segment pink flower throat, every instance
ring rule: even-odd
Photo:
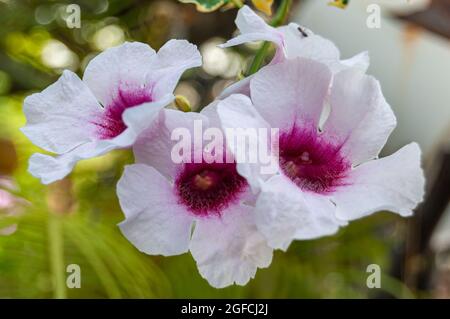
[[[189,163],[184,165],[175,182],[175,186],[177,195],[181,204],[188,208],[189,211],[198,216],[218,215],[231,204],[238,200],[240,194],[244,191],[247,186],[246,180],[241,176],[237,172],[235,163]]]
[[[340,146],[334,144],[327,140],[325,136],[317,131],[314,126],[308,127],[300,127],[295,124],[292,129],[286,132],[280,134],[280,142],[279,146],[280,154],[280,165],[284,174],[303,190],[321,194],[331,193],[335,191],[336,187],[347,184],[346,178],[351,167],[350,163],[340,154]]]
[[[148,102],[152,102],[152,97],[151,90],[145,87],[140,89],[125,89],[119,88],[116,96],[110,104],[106,106],[102,115],[95,123],[98,127],[98,134],[101,139],[111,139],[121,134],[126,128],[126,126],[122,118],[123,112],[127,109]]]

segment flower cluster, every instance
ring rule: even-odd
[[[233,284],[245,285],[255,275],[257,268],[267,267],[271,262],[273,249],[286,250],[293,240],[310,239],[333,234],[351,221],[385,209],[407,217],[423,198],[424,179],[420,164],[420,148],[413,142],[390,156],[378,160],[378,155],[396,124],[395,116],[384,98],[377,80],[365,73],[369,64],[368,53],[361,53],[348,60],[341,60],[339,51],[333,43],[296,24],[274,28],[268,25],[245,5],[238,13],[236,22],[241,34],[221,46],[226,47],[252,41],[264,40],[273,42],[277,49],[273,60],[259,71],[225,89],[219,97],[199,113],[179,111],[165,108],[174,99],[173,91],[184,70],[201,65],[201,57],[194,45],[178,40],[171,40],[156,53],[144,43],[128,43],[105,51],[92,60],[86,69],[82,80],[66,70],[58,81],[43,91],[27,98],[23,104],[28,123],[22,130],[35,144],[59,155],[55,157],[39,154],[31,156],[29,171],[46,184],[62,178],[71,171],[77,161],[97,156],[116,148],[132,147],[137,163],[126,167],[117,187],[120,204],[126,218],[119,226],[123,234],[140,250],[148,254],[170,256],[190,251],[197,263],[201,275],[214,287],[224,287]],[[173,151],[178,145],[173,132],[180,127],[195,136],[196,123],[201,123],[203,129],[278,129],[278,139],[269,139],[271,156],[277,159],[275,169],[269,173],[261,171],[261,163],[237,160],[242,154],[234,154],[233,139],[226,135],[224,143],[204,146],[193,143],[183,150],[183,162],[173,161]],[[232,150],[224,162],[224,150]],[[244,158],[254,151],[250,148]]]

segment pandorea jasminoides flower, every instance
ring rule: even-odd
[[[420,163],[421,152],[417,144],[411,143],[390,156],[377,159],[379,153],[396,124],[395,116],[383,96],[378,81],[356,69],[347,69],[334,75],[326,65],[309,59],[296,58],[263,68],[250,80],[250,97],[239,94],[232,95],[218,103],[218,113],[224,128],[235,127],[266,127],[279,128],[279,159],[278,172],[269,176],[261,175],[259,169],[252,169],[251,164],[239,163],[238,170],[260,193],[256,204],[258,229],[264,234],[273,248],[287,249],[292,239],[307,239],[331,234],[337,230],[341,224],[382,210],[388,210],[408,217],[424,195],[424,178]],[[322,127],[318,127],[325,102],[330,104],[331,112]]]
[[[62,178],[70,173],[77,161],[101,155],[113,149],[131,146],[142,131],[149,127],[159,111],[173,100],[173,91],[182,73],[187,69],[201,65],[201,57],[195,46],[184,40],[170,40],[157,53],[148,45],[136,42],[128,43],[109,49],[95,57],[87,66],[82,80],[75,74],[66,70],[58,81],[39,93],[33,94],[25,99],[24,107],[27,123],[21,130],[35,145],[60,156],[54,157],[35,153],[30,159],[29,171],[44,183],[49,183]]]
[[[274,57],[270,64],[275,64],[285,60],[300,57],[309,58],[326,64],[335,73],[348,68],[353,67],[357,68],[365,72],[369,65],[369,57],[367,52],[360,53],[349,59],[343,60],[340,59],[340,51],[331,41],[313,33],[312,31],[295,23],[275,28],[269,25],[253,11],[247,6],[243,6],[238,12],[235,22],[241,34],[221,45],[224,48],[250,42],[263,40],[273,42],[276,46],[276,52]],[[225,89],[221,95],[221,99],[233,93],[240,93],[248,95],[250,76],[236,83]]]
[[[197,263],[201,275],[214,287],[224,287],[235,283],[243,286],[255,275],[257,268],[268,267],[272,258],[272,251],[262,234],[257,231],[253,204],[255,200],[245,179],[237,173],[235,162],[208,161],[203,154],[200,159],[194,162],[193,155],[197,146],[192,146],[192,153],[184,153],[183,157],[192,159],[176,164],[171,157],[172,149],[178,142],[171,139],[173,129],[185,128],[194,139],[194,121],[201,121],[203,127],[207,127],[214,121],[201,114],[164,110],[155,125],[143,133],[134,146],[137,164],[127,166],[117,188],[118,197],[126,218],[119,226],[124,235],[141,251],[153,255],[176,255],[190,251]],[[205,113],[215,114],[212,105]]]

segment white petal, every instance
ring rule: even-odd
[[[84,73],[83,79],[94,93],[98,100],[106,107],[112,104],[114,100],[119,95],[119,89],[128,88],[140,88],[147,83],[146,78],[154,62],[155,56],[155,51],[147,44],[136,42],[127,42],[119,46],[108,49],[98,55],[89,62]]]
[[[145,253],[153,255],[163,255],[168,256],[181,254],[188,251],[191,228],[193,220],[189,213],[179,206],[171,185],[164,177],[153,168],[143,164],[136,164],[127,167],[117,186],[117,191],[121,207],[127,217],[119,226],[124,235],[136,248]]]
[[[144,103],[140,105],[128,108],[123,112],[122,117],[123,121],[127,127],[130,132],[126,132],[131,136],[132,134],[131,140],[127,137],[123,142],[119,142],[122,138],[117,139],[116,143],[119,145],[124,147],[132,145],[142,132],[150,127],[157,118],[158,114],[162,109],[173,101],[174,97],[172,94],[168,94],[153,102],[148,103]]]
[[[289,25],[280,27],[277,29],[283,34],[285,41],[285,45],[288,59],[292,59],[298,57],[302,57],[312,59],[327,64],[339,61],[340,57],[340,53],[337,47],[331,41],[313,33],[313,32],[306,28],[294,23],[290,23]],[[308,35],[305,38],[304,33]],[[303,33],[299,30],[300,27]]]
[[[156,120],[158,113],[167,103],[170,99],[170,96],[157,102],[147,103],[126,110],[123,115],[124,121],[128,127],[120,135],[108,140],[97,140],[79,145],[67,152],[61,155],[56,157],[40,154],[35,154],[30,158],[29,165],[29,172],[34,176],[41,179],[41,183],[48,184],[61,179],[68,175],[78,161],[85,159],[93,158],[105,154],[113,149],[124,148],[133,145],[140,134],[147,126],[151,124]]]
[[[369,66],[369,57],[367,52],[363,52],[349,59],[344,60],[340,60],[340,52],[333,42],[320,36],[315,34],[310,30],[293,22],[288,25],[277,28],[283,34],[284,40],[284,44],[288,59],[292,59],[298,57],[308,58],[326,64],[331,70],[334,73],[350,68],[357,68],[364,72],[366,72]]]
[[[277,175],[271,178],[263,185],[261,193],[258,198],[255,211],[257,227],[266,237],[270,246],[276,249],[286,250],[293,239],[312,239],[336,233],[342,223],[335,218],[335,207],[327,197],[303,192],[294,184],[284,176]]]
[[[345,68],[356,68],[363,72],[364,73],[366,72],[370,64],[370,59],[369,55],[367,51],[364,51],[348,59],[340,61],[341,65],[343,66],[342,70]]]
[[[241,94],[245,95],[250,96],[250,82],[254,75],[250,75],[243,79],[237,82],[236,82],[225,88],[217,98],[218,99],[223,99],[233,94]]]
[[[382,210],[386,210],[394,212],[404,216],[412,215],[412,211],[423,199],[425,182],[420,162],[421,153],[419,146],[415,143],[411,143],[401,149],[392,155],[381,159],[370,161],[357,167],[351,174],[349,185],[343,186],[333,195],[333,199],[337,206],[337,217],[346,220],[352,220],[360,218]]]
[[[385,100],[381,91],[379,82],[372,77],[364,74],[356,69],[349,69],[341,72],[334,76],[330,99],[331,111],[328,120],[325,122],[324,131],[329,134],[340,143],[344,143],[342,150],[345,155],[349,156],[353,164],[357,165],[365,161],[375,158],[383,147],[392,131],[396,125],[396,119],[390,107]]]
[[[241,34],[219,46],[222,47],[228,47],[255,41],[269,41],[274,43],[277,48],[276,53],[270,64],[280,63],[286,59],[291,59],[301,57],[312,59],[325,64],[335,73],[350,67],[355,67],[359,68],[365,72],[368,66],[368,56],[364,53],[347,60],[340,61],[340,52],[333,42],[320,36],[315,34],[310,30],[295,23],[275,28],[269,25],[248,7],[245,6],[239,10],[236,22]]]
[[[202,130],[208,126],[208,118],[201,114],[190,112],[184,112],[168,109],[164,109],[159,116],[155,123],[148,129],[143,132],[136,142],[133,148],[136,162],[146,164],[155,167],[161,173],[168,178],[174,178],[178,165],[171,157],[171,153],[174,146],[180,140],[172,140],[172,132],[176,129],[187,129],[192,139],[194,138],[194,129],[195,121],[199,121],[198,123],[202,124]],[[178,136],[173,137],[178,139]]]
[[[112,144],[101,141],[99,142],[91,142],[83,144],[64,154],[54,157],[38,153],[34,154],[30,157],[28,171],[34,176],[40,179],[43,184],[48,184],[61,179],[68,175],[72,170],[76,163],[81,160],[96,157],[102,155],[117,147]]]
[[[200,114],[204,115],[208,120],[208,126],[212,128],[221,128],[221,125],[217,109],[217,106],[219,102],[220,101],[216,99],[208,105],[201,110]]]
[[[249,97],[241,94],[234,94],[217,103],[217,110],[221,123],[224,128],[270,128],[269,124],[261,116],[253,105]]]
[[[240,160],[236,153],[238,149],[243,150],[244,159],[250,159],[250,153],[256,151],[252,149],[250,140],[248,138],[236,140],[233,136],[226,133],[238,132],[234,129],[255,129],[254,133],[260,128],[270,129],[270,125],[261,117],[247,96],[238,94],[234,94],[217,103],[217,111],[221,123],[221,127],[225,130],[228,147],[238,160],[237,169],[239,174],[246,178],[252,188],[256,193],[259,189],[259,184],[270,176],[261,173],[263,164],[259,162],[259,157],[257,162],[252,163],[248,160]],[[244,145],[237,142],[244,142]],[[233,128],[233,132],[228,130]],[[258,139],[258,143],[262,142]],[[266,149],[269,150],[268,146]]]
[[[274,28],[270,26],[260,17],[252,10],[248,6],[244,5],[238,12],[235,22],[241,34],[234,38],[219,46],[223,48],[233,46],[248,42],[259,41],[264,40],[274,42],[281,49],[283,45],[283,37],[281,33]]]
[[[251,81],[250,85],[251,89],[251,98],[256,108],[263,118],[270,123],[272,127],[280,128],[291,127],[295,120],[299,120],[317,125],[322,111],[325,98],[327,94],[331,79],[331,73],[328,67],[323,64],[308,59],[300,58],[296,58],[278,64],[265,67],[258,72]]]
[[[264,237],[258,232],[254,223],[254,215],[253,208],[246,206],[240,206],[224,211],[221,217],[204,218],[197,221],[191,242],[190,249],[193,256],[197,263],[201,275],[213,286],[217,288],[222,288],[233,284],[244,285],[256,274],[257,268],[264,268],[270,265],[272,258],[272,249],[268,247]]]
[[[36,145],[48,151],[60,154],[64,153],[79,145],[92,140],[95,136],[95,132],[97,128],[91,121],[101,114],[102,109],[91,92],[83,82],[79,79],[77,75],[70,71],[64,71],[61,77],[54,83],[40,93],[33,94],[25,99],[24,104],[24,112],[27,119],[27,125],[20,130]]]
[[[170,40],[159,50],[152,65],[151,70],[148,74],[147,78],[147,82],[154,83],[153,92],[154,99],[158,99],[165,95],[173,92],[182,74],[188,69],[202,65],[202,58],[196,46],[185,40]]]

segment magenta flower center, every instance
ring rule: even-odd
[[[121,134],[126,129],[126,125],[123,121],[122,116],[123,112],[127,109],[147,102],[152,102],[152,97],[151,90],[144,88],[137,89],[125,89],[119,88],[117,95],[110,104],[106,106],[101,118],[96,120],[95,124],[98,126],[98,134],[101,139],[111,139]]]
[[[301,128],[295,125],[291,130],[280,134],[279,153],[280,151],[280,165],[284,174],[303,190],[323,194],[335,192],[336,187],[347,184],[347,176],[351,166],[349,162],[340,154],[340,146],[328,141],[326,137],[314,128]]]
[[[175,182],[175,186],[177,195],[181,204],[188,208],[189,211],[198,216],[218,215],[231,204],[235,203],[239,199],[239,195],[244,191],[247,186],[246,180],[241,176],[237,172],[235,163],[190,163],[184,165],[183,169],[178,176]]]

